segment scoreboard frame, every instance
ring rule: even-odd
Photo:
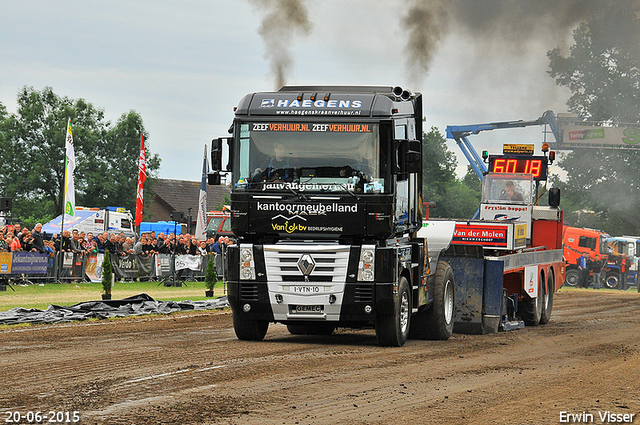
[[[495,173],[520,173],[533,174],[535,181],[547,180],[548,170],[548,157],[544,156],[518,155],[489,155],[488,172]]]

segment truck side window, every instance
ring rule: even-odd
[[[231,232],[231,220],[227,217],[224,221],[221,230],[225,232]]]
[[[596,246],[596,239],[594,238],[587,237],[583,236],[580,236],[580,239],[578,245],[580,247],[588,248],[592,250],[595,250]]]

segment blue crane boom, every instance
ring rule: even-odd
[[[477,152],[469,140],[468,136],[484,131],[499,129],[525,127],[539,125],[548,125],[558,144],[562,143],[562,134],[559,128],[558,120],[553,111],[547,110],[539,119],[528,121],[521,120],[457,126],[447,126],[446,131],[446,137],[449,139],[454,139],[462,151],[474,171],[482,181],[484,175],[487,171],[487,167],[482,158]]]

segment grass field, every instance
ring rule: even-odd
[[[16,307],[33,308],[43,310],[47,308],[50,304],[66,306],[86,301],[100,300],[103,292],[101,283],[45,283],[46,284],[23,285],[14,285],[13,290],[8,285],[5,291],[0,291],[0,311],[6,311]],[[177,301],[190,300],[194,301],[206,299],[204,282],[187,282],[180,287],[167,287],[157,282],[116,282],[112,290],[112,299],[119,299],[144,293],[157,300],[165,301],[170,300]],[[214,298],[226,295],[221,281],[214,287]]]

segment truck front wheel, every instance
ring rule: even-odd
[[[410,337],[417,339],[444,340],[449,339],[453,332],[454,324],[453,315],[455,299],[454,290],[454,275],[451,267],[447,261],[438,261],[436,271],[433,304],[427,309],[419,313],[412,318]]]
[[[547,324],[550,320],[552,312],[553,305],[553,301],[555,286],[554,274],[550,271],[543,299],[543,310],[540,321],[540,324]]]
[[[391,314],[377,314],[375,321],[375,330],[379,345],[384,346],[394,346],[398,347],[403,346],[408,337],[411,315],[411,295],[408,280],[404,276],[400,278],[397,295],[394,306],[394,312]]]
[[[269,322],[264,320],[256,320],[246,319],[242,317],[241,313],[233,312],[233,323],[235,334],[239,340],[255,341],[259,341],[263,340],[268,330]]]
[[[527,326],[536,326],[540,323],[544,307],[545,286],[543,277],[539,275],[538,282],[538,296],[535,298],[530,298],[527,294],[520,304],[521,308],[519,308],[521,317]]]
[[[610,272],[606,274],[605,282],[605,286],[608,288],[612,289],[616,289],[619,287],[620,283],[620,274],[616,272]]]
[[[577,287],[579,282],[580,282],[580,273],[579,271],[575,269],[570,269],[572,270],[567,270],[564,284],[571,287]]]

